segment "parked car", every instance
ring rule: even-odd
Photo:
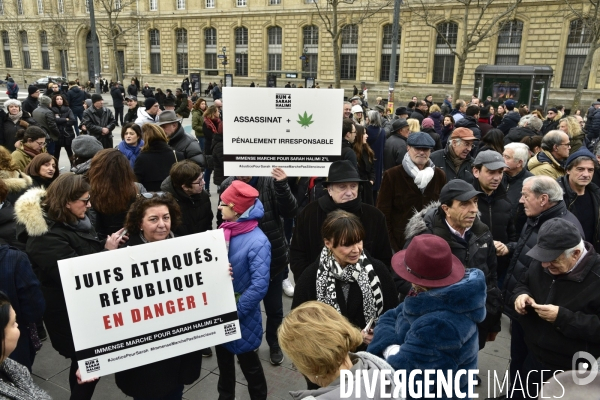
[[[37,87],[41,90],[43,91],[43,90],[47,89],[48,83],[53,82],[59,83],[62,90],[65,86],[68,87],[68,82],[66,78],[58,76],[47,76],[39,79],[33,83],[31,84]]]

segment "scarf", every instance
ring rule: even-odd
[[[242,234],[250,232],[255,229],[258,225],[258,220],[246,220],[248,221],[232,222],[225,222],[220,225],[219,228],[223,229],[225,237],[227,247],[229,250],[229,245],[231,238]]]
[[[8,116],[8,117],[12,122],[16,124],[22,117],[23,115],[23,111],[21,110],[16,114],[14,115],[9,113]]]
[[[362,204],[360,194],[356,199],[343,203],[335,203],[329,194],[325,194],[318,199],[319,206],[327,213],[340,209],[351,213],[356,215],[360,217]]]
[[[92,229],[92,224],[88,216],[86,214],[83,219],[79,219],[74,223],[67,223],[67,225],[77,231],[87,233]]]
[[[139,235],[143,243],[149,243],[147,239],[144,237],[143,232],[140,231]],[[172,231],[170,231],[168,237],[164,240],[168,239],[176,237],[175,236]]]
[[[421,170],[417,167],[411,159],[408,153],[406,153],[402,161],[402,165],[407,174],[409,174],[414,180],[414,182],[421,191],[423,193],[425,189],[432,179],[434,175],[435,169],[434,171],[435,166],[431,160],[428,160],[428,166],[427,166]]]
[[[34,157],[43,152],[41,151],[35,150],[28,146],[24,145],[23,145],[21,149],[27,154],[33,158]]]
[[[448,155],[454,167],[455,172],[458,172],[458,170],[460,166],[465,160],[456,155],[450,144],[450,139],[448,139]]]
[[[319,266],[317,272],[316,286],[317,294],[317,300],[321,302],[332,306],[341,314],[335,286],[336,280],[347,283],[357,282],[363,295],[363,311],[366,322],[373,318],[375,322],[383,312],[383,301],[380,281],[364,252],[361,252],[358,262],[355,264],[349,264],[343,269],[326,246],[324,246],[320,256]]]
[[[223,132],[222,123],[220,119],[218,118],[215,120],[209,118],[205,118],[204,121],[206,123],[207,127],[211,129],[215,134],[222,134]],[[218,129],[215,125],[216,122],[218,126]]]
[[[128,159],[132,168],[133,168],[136,159],[140,152],[143,145],[144,145],[144,141],[140,139],[137,146],[132,146],[123,141],[119,143],[118,148]]]

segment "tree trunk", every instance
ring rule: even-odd
[[[341,83],[340,81],[341,77],[340,64],[340,47],[337,39],[333,39],[332,44],[333,48],[334,68],[334,86],[335,88],[339,88],[341,87]]]
[[[594,42],[590,47],[579,76],[578,82],[575,93],[572,106],[572,110],[576,110],[580,108],[581,99],[583,92],[584,87],[586,83],[588,83],[591,67],[594,55],[596,51],[600,46],[600,43]]]
[[[462,82],[464,77],[464,71],[465,69],[467,56],[464,53],[456,57],[458,60],[458,66],[456,75],[456,79],[454,85],[453,100],[455,101],[461,98],[460,94],[462,86]],[[470,98],[464,100],[468,104],[471,100]]]
[[[123,71],[121,71],[121,67],[120,60],[118,56],[117,39],[117,37],[113,35],[112,39],[113,55],[115,61],[117,74],[116,81],[122,81]]]

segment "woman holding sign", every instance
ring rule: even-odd
[[[97,380],[88,383],[78,384],[77,373],[78,367],[68,315],[57,261],[118,248],[121,238],[121,230],[107,237],[106,241],[100,240],[87,214],[90,204],[90,186],[82,175],[76,175],[72,173],[66,173],[59,176],[47,189],[35,188],[29,190],[19,198],[15,205],[15,211],[17,223],[17,238],[26,244],[26,252],[34,268],[38,270],[46,305],[44,321],[54,349],[64,356],[72,360],[69,376],[69,382],[71,390],[71,399],[91,399]]]
[[[229,260],[233,268],[234,279],[233,283],[242,338],[215,347],[220,374],[218,384],[219,399],[234,399],[236,382],[234,355],[237,355],[242,371],[248,383],[248,389],[251,400],[267,399],[267,385],[262,366],[255,350],[260,346],[263,334],[260,304],[267,292],[270,278],[271,248],[270,242],[258,226],[258,222],[264,215],[263,205],[258,198],[259,192],[251,186],[239,180],[235,180],[221,195],[221,202],[218,207],[221,211],[224,222],[219,227],[224,230],[225,238],[228,248]]]
[[[183,395],[184,385],[193,383],[199,378],[202,361],[202,354],[200,350],[116,373],[115,378],[117,386],[127,395],[132,397],[136,400],[180,400]],[[174,198],[169,193],[160,192],[156,193],[141,193],[130,208],[125,220],[125,227],[131,236],[127,246],[132,246],[164,240],[175,237],[172,231],[179,225],[181,218],[180,208]]]

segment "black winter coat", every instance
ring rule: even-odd
[[[465,116],[465,117],[461,119],[455,123],[455,128],[463,127],[471,130],[476,138],[481,139],[482,137],[481,131],[479,127],[476,119],[472,116]]]
[[[324,244],[321,233],[322,226],[329,212],[335,209],[342,209],[352,213],[359,217],[365,230],[366,235],[363,241],[363,248],[375,259],[379,260],[389,267],[391,266],[392,249],[390,243],[385,217],[382,212],[370,205],[363,204],[358,200],[358,208],[353,210],[347,207],[348,203],[335,204],[329,195],[325,194],[316,201],[310,202],[297,217],[296,224],[290,247],[290,267],[297,283],[304,271],[314,262],[318,259]]]
[[[145,98],[154,97],[154,95],[152,89],[149,88],[151,87],[144,87],[142,90],[142,94]]]
[[[557,130],[559,126],[559,120],[560,122],[559,118],[551,120],[547,119],[543,121],[543,123],[542,127],[540,131],[540,134],[544,135],[547,133],[552,130]]]
[[[435,147],[434,145],[433,151],[436,151],[442,149],[441,141],[440,136],[436,131],[434,128],[421,128],[421,131],[429,134],[434,141],[435,143]]]
[[[34,110],[38,107],[39,103],[38,99],[34,98],[29,95],[22,103],[22,110],[32,115]]]
[[[84,107],[83,106],[84,101],[86,100],[86,96],[85,92],[81,90],[78,86],[72,86],[66,93],[66,98],[70,108],[75,111],[83,111]]]
[[[283,228],[283,218],[294,218],[296,215],[297,203],[286,180],[282,181],[278,181],[271,177],[258,177],[254,187],[259,193],[259,198],[263,205],[264,209],[264,216],[259,222],[259,227],[267,237],[271,245],[271,259],[270,278],[272,279],[286,268],[290,260],[289,251]],[[233,176],[223,181],[219,189],[220,194],[237,178]],[[220,226],[223,221],[220,210],[217,214],[217,225]]]
[[[184,159],[183,154],[172,149],[164,141],[156,141],[152,143],[147,151],[142,151],[138,156],[134,165],[134,172],[139,182],[150,192],[156,192],[160,191],[161,184],[169,175],[170,170],[173,164]]]
[[[585,130],[587,133],[588,140],[592,140],[600,137],[600,109],[596,109],[593,105],[587,110],[587,118],[584,131]]]
[[[512,177],[505,173],[503,177],[502,183],[507,189],[507,196],[512,205],[512,216],[517,234],[518,235],[521,231],[527,219],[523,205],[518,202],[522,195],[521,193],[524,179],[534,175],[525,168],[523,168],[521,172],[513,177]]]
[[[537,260],[533,260],[529,268],[515,289],[514,294],[510,300],[511,308],[514,309],[514,300],[521,294],[528,294],[539,304],[550,304],[559,306],[557,318],[553,323],[543,320],[534,311],[518,317],[525,334],[525,339],[528,348],[538,360],[553,369],[570,370],[574,354],[579,351],[589,352],[594,359],[600,357],[600,295],[600,256],[589,243],[585,242],[587,253],[576,268],[570,274],[552,275]]]
[[[600,188],[594,183],[590,182],[586,187],[585,190],[591,193],[593,204],[593,210],[586,210],[588,217],[595,221],[595,229],[593,238],[583,238],[592,244],[597,252],[600,251]],[[563,198],[566,206],[569,211],[573,212],[574,203],[577,198],[577,193],[572,190],[568,181],[569,177],[570,176],[566,175],[557,179],[557,180],[564,192]]]
[[[503,285],[503,297],[506,303],[504,311],[510,318],[517,319],[519,316],[514,309],[514,302],[513,298],[518,282],[523,279],[533,259],[525,254],[537,244],[538,231],[542,224],[548,220],[554,218],[561,218],[573,223],[584,237],[583,230],[578,220],[572,213],[567,210],[565,203],[562,200],[551,208],[546,210],[536,217],[529,217],[522,231],[512,256]]]
[[[415,108],[415,109],[411,114],[409,118],[416,119],[420,122],[419,123],[420,126],[425,118],[425,117],[424,113],[420,110]]]
[[[475,179],[472,173],[472,166],[473,158],[469,155],[459,167],[457,172],[448,153],[450,148],[448,144],[444,149],[433,152],[430,157],[435,166],[443,170],[446,175],[446,181],[448,182],[454,179],[461,179],[471,184],[474,184]]]
[[[184,130],[183,126],[180,125],[178,131],[173,134],[169,140],[168,145],[176,151],[182,153],[185,159],[193,161],[201,167],[206,167],[206,161],[197,139],[187,134]]]
[[[407,153],[407,139],[401,135],[396,133],[392,133],[387,139],[385,143],[383,155],[383,170],[385,171],[398,165],[401,165],[405,154]]]
[[[357,327],[364,328],[368,322],[364,316],[363,299],[362,292],[357,282],[351,282],[348,294],[348,298],[346,301],[340,280],[336,279],[335,285],[338,302],[342,315],[348,319],[350,323]],[[317,293],[316,289],[317,273],[319,266],[319,260],[315,260],[305,271],[296,283],[291,309],[295,308],[306,302],[317,300]],[[371,256],[365,251],[366,255],[380,281],[383,304],[383,309],[382,316],[387,310],[394,309],[398,304],[398,294],[392,277],[386,265]]]
[[[511,111],[507,113],[503,116],[502,122],[496,127],[499,129],[506,135],[510,130],[511,129],[517,126],[521,118],[519,113],[516,111]]]
[[[358,171],[358,163],[357,158],[351,143],[347,140],[342,138],[341,160],[346,160],[350,161],[356,170]]]
[[[190,111],[188,107],[188,99],[186,94],[182,94],[177,96],[176,101],[175,111],[177,115],[181,116],[183,118],[188,118],[190,114]]]
[[[204,146],[206,155],[211,155],[212,148],[212,144],[213,136],[219,133],[217,132],[216,132],[210,127],[206,124],[206,118],[203,124],[203,129],[205,141],[205,145]],[[218,120],[211,120],[217,130],[220,123],[222,123],[220,119],[216,119]]]
[[[534,131],[533,129],[528,127],[529,126],[521,127],[518,126],[513,128],[505,135],[504,140],[504,145],[514,142],[521,142],[522,139],[526,137],[532,137],[538,135],[538,132]]]
[[[113,100],[113,107],[116,108],[121,108],[124,106],[123,99],[124,101],[123,95],[121,91],[119,86],[115,85],[110,89],[110,93]]]
[[[16,231],[15,211],[13,205],[10,201],[6,200],[0,210],[0,243],[7,244],[20,250],[25,252],[25,244],[17,240]]]
[[[212,210],[209,195],[204,191],[198,194],[191,196],[187,195],[181,188],[177,188],[173,186],[170,175],[161,183],[161,190],[165,192],[171,193],[179,205],[181,210],[182,223],[178,227],[173,230],[176,236],[184,236],[207,231],[212,229],[212,221],[214,216]]]
[[[59,141],[62,143],[66,143],[70,144],[72,140],[75,136],[74,126],[76,122],[76,119],[72,111],[69,107],[63,105],[60,108],[56,107],[51,108],[52,112],[55,116],[56,123],[58,128],[61,135]]]
[[[138,117],[138,111],[139,107],[137,104],[135,107],[129,108],[127,112],[124,117],[124,123],[134,123]]]
[[[128,95],[135,96],[137,97],[138,91],[138,89],[136,85],[134,84],[130,84],[127,89],[127,91]]]
[[[2,133],[0,136],[0,145],[6,148],[11,152],[16,150],[15,146],[16,138],[16,132],[21,129],[26,129],[26,127],[22,126],[20,122],[22,121],[26,124],[31,125],[37,125],[37,122],[33,119],[29,113],[23,111],[22,117],[15,123],[6,115],[2,121],[2,125],[1,129]]]
[[[213,136],[212,143],[212,149],[211,149],[213,168],[213,181],[215,185],[221,185],[223,181],[227,178],[224,174],[224,164],[223,141],[223,134],[217,134]]]
[[[98,115],[96,108],[93,106],[84,111],[82,124],[86,126],[87,132],[91,135],[95,137],[101,142],[103,142],[103,136],[109,137],[110,133],[106,135],[102,135],[102,128],[107,128],[111,132],[116,128],[116,121],[111,110],[105,107],[102,108],[101,116]]]

